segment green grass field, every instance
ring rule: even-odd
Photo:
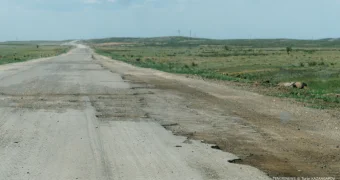
[[[207,78],[240,82],[251,85],[255,83],[260,85],[259,90],[264,93],[270,95],[284,97],[293,97],[300,101],[305,102],[308,106],[319,108],[339,107],[340,98],[335,94],[340,94],[340,39],[306,40],[286,40],[282,39],[270,40],[222,40],[194,39],[182,37],[165,37],[163,38],[115,38],[86,41],[99,53],[137,66],[157,69],[168,72],[184,74],[194,74]],[[302,81],[308,83],[308,89],[300,90],[296,89],[278,88],[278,82]],[[285,47],[292,47],[293,51],[288,54]],[[118,42],[119,44],[109,42]]]
[[[66,52],[69,51],[71,47],[67,46],[60,46],[61,42],[7,42],[5,43],[0,43],[0,65],[10,63],[21,62],[29,60],[34,59],[45,57],[55,56]]]

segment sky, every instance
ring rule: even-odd
[[[298,39],[340,38],[340,0],[211,0],[0,0],[0,41],[19,40],[50,40],[83,39],[114,37],[145,37],[174,36],[179,35],[179,29],[181,36],[190,36],[191,30],[192,36],[219,39],[291,38]]]

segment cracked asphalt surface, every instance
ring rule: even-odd
[[[144,82],[132,81],[125,79],[120,72],[110,69],[92,57],[92,50],[84,46],[79,45],[69,53],[57,57],[1,66],[0,73],[0,179],[13,180],[25,179],[36,180],[107,180],[116,179],[129,180],[133,179],[148,180],[153,179],[157,180],[176,179],[180,180],[189,179],[271,179],[262,172],[252,167],[227,162],[236,159],[235,155],[211,148],[211,145],[207,144],[181,136],[176,136],[164,128],[172,124],[167,124],[167,119],[174,113],[179,113],[159,97],[157,88]],[[176,101],[178,97],[171,94],[161,95]]]

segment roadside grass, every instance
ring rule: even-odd
[[[224,75],[223,74],[212,71],[206,69],[202,69],[197,67],[198,65],[194,63],[190,64],[190,63],[185,64],[176,62],[167,61],[161,62],[155,61],[155,59],[151,58],[143,58],[142,56],[138,55],[134,55],[130,54],[126,56],[127,55],[122,55],[96,49],[97,53],[107,56],[111,57],[112,59],[116,59],[136,66],[140,67],[156,69],[161,71],[173,73],[183,74],[198,75],[202,77],[212,79],[225,80],[239,82],[246,82],[248,81],[242,79]]]
[[[61,46],[56,43],[54,44],[37,44],[28,42],[24,43],[12,42],[8,42],[6,43],[0,43],[0,65],[3,64],[21,62],[33,59],[55,56],[62,54],[70,50],[71,48],[72,47],[66,46]]]
[[[223,80],[245,83],[249,85],[255,84],[259,84],[260,92],[269,95],[281,97],[293,98],[304,103],[313,108],[336,108],[340,107],[340,97],[336,94],[340,94],[340,59],[340,41],[332,41],[322,40],[310,42],[295,40],[289,40],[290,44],[294,50],[288,54],[285,47],[279,47],[281,40],[263,40],[253,41],[253,44],[246,40],[234,41],[234,45],[230,41],[206,40],[194,39],[190,40],[177,37],[171,38],[127,39],[121,38],[119,42],[124,42],[124,44],[102,45],[100,40],[91,41],[87,42],[99,53],[140,67],[151,68],[167,72],[183,74],[191,74],[200,76],[204,78]],[[281,82],[296,82],[298,81],[308,83],[308,89],[279,88],[277,85]],[[296,49],[294,43],[301,46]],[[268,47],[260,48],[261,44]],[[222,44],[228,42],[228,45]],[[274,47],[270,47],[271,43]]]

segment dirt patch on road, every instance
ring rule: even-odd
[[[102,64],[114,71],[121,73],[125,80],[138,83],[142,82],[154,86],[153,93],[144,96],[149,106],[144,108],[151,118],[162,124],[176,124],[164,127],[176,134],[186,136],[190,139],[194,139],[217,145],[221,150],[233,153],[241,158],[233,163],[247,164],[257,167],[266,172],[270,176],[288,176],[311,177],[319,176],[340,178],[340,167],[339,130],[340,126],[339,117],[332,111],[318,110],[307,108],[298,103],[294,103],[288,100],[264,96],[225,85],[221,83],[188,78],[184,76],[170,74],[148,69],[137,68],[120,62],[108,60],[101,60]]]

